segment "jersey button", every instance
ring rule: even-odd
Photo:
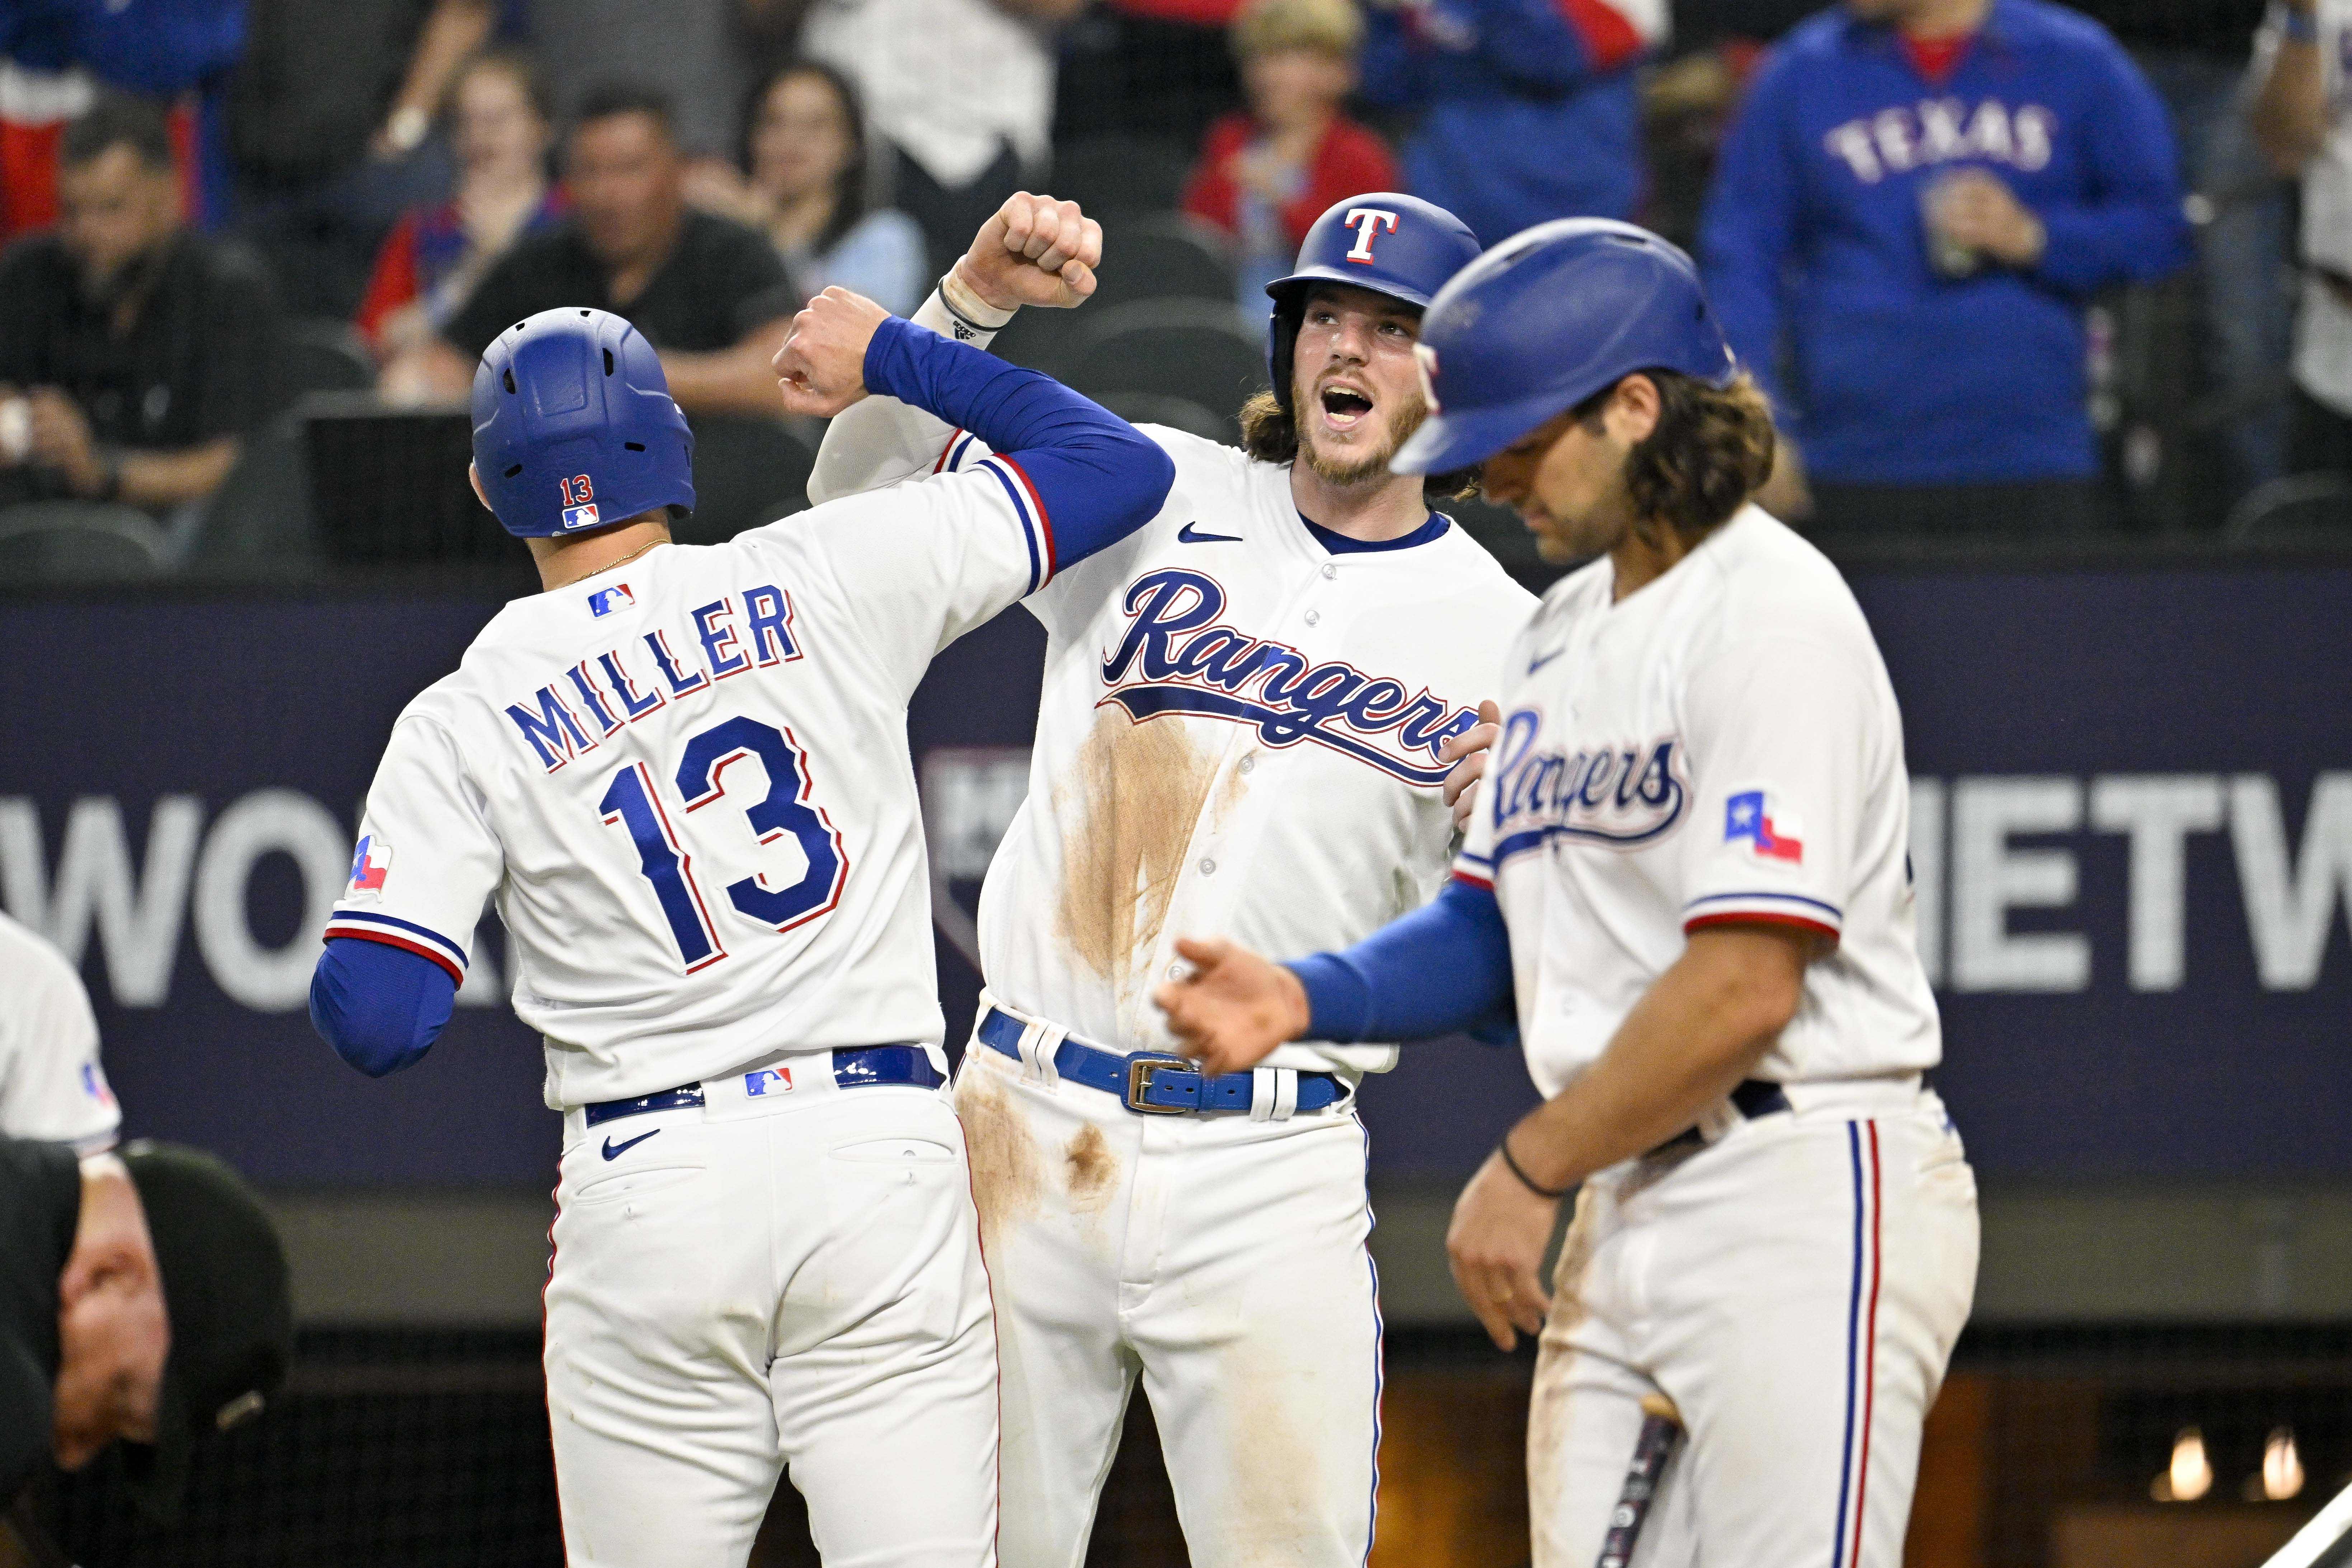
[[[1244,774],[1252,773],[1256,765],[1256,756],[1253,753],[1244,757],[1238,766],[1238,772]]]
[[[1204,877],[1213,876],[1217,868],[1216,862],[1212,858],[1203,858],[1199,864],[1199,872]]]
[[[1319,612],[1310,608],[1305,612],[1304,617],[1306,624],[1311,626],[1319,624]]]
[[[1167,979],[1171,982],[1181,981],[1184,976],[1184,965],[1180,963],[1171,964],[1166,973]]]
[[[1321,575],[1326,579],[1335,579],[1337,574],[1337,568],[1335,563],[1326,563],[1321,569]]]

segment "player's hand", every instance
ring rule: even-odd
[[[977,233],[969,251],[954,264],[958,278],[982,300],[1001,311],[1024,305],[1072,309],[1095,293],[1103,245],[1101,225],[1085,216],[1076,203],[1023,192],[1011,196]]]
[[[1500,736],[1500,707],[1492,700],[1480,702],[1477,711],[1478,723],[1471,729],[1442,742],[1437,760],[1454,764],[1441,787],[1444,801],[1452,809],[1454,825],[1458,831],[1465,828],[1475,809],[1477,782],[1486,774],[1491,748]]]
[[[791,332],[771,363],[780,377],[784,406],[789,414],[830,418],[867,395],[863,377],[866,355],[877,329],[890,317],[878,304],[838,285],[826,288],[793,319]]]
[[[1948,175],[1935,190],[1932,221],[1938,231],[1952,243],[1990,257],[2013,268],[2032,268],[2041,260],[2047,240],[2045,226],[2000,178],[1981,169],[1969,168]]]
[[[1540,1276],[1542,1258],[1556,1223],[1558,1201],[1535,1194],[1505,1166],[1498,1153],[1492,1153],[1457,1199],[1446,1239],[1449,1263],[1459,1291],[1498,1348],[1507,1352],[1516,1348],[1517,1333],[1539,1334],[1551,1303]]]
[[[1153,995],[1185,1053],[1201,1061],[1204,1073],[1219,1074],[1244,1070],[1255,1066],[1281,1044],[1302,1035],[1310,1022],[1306,994],[1296,973],[1228,941],[1178,939],[1176,950],[1193,968],[1186,978],[1160,985]]]

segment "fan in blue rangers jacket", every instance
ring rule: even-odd
[[[1817,528],[2003,528],[2036,533],[2089,518],[2097,457],[2087,405],[2085,301],[2097,289],[2164,276],[2188,260],[2175,139],[2163,106],[2120,47],[2095,22],[2043,0],[1850,0],[1797,27],[1773,50],[1728,132],[1701,229],[1702,267],[1734,349],[1774,396],[1791,443],[1769,501],[1798,516],[1809,477]]]
[[[1378,0],[1367,7],[1368,28],[1361,63],[1361,92],[1374,105],[1421,112],[1421,121],[1403,146],[1402,161],[1409,190],[1452,211],[1488,246],[1541,220],[1570,216],[1633,217],[1643,188],[1640,101],[1633,68],[1664,42],[1670,27],[1666,0]]]
[[[826,1561],[914,1568],[989,1568],[995,1561],[998,1410],[995,1342],[962,1136],[947,1096],[919,805],[904,726],[913,689],[943,646],[1152,519],[1174,472],[1158,445],[1074,392],[911,325],[837,287],[811,301],[778,356],[785,412],[830,416],[872,391],[909,400],[977,431],[999,455],[936,484],[835,501],[708,547],[670,543],[672,509],[692,508],[691,437],[649,343],[620,317],[576,307],[540,312],[499,334],[473,384],[475,485],[507,530],[529,540],[546,592],[511,602],[396,721],[369,794],[351,881],[328,923],[311,1014],[341,1056],[376,1075],[416,1061],[446,1022],[487,900],[512,935],[517,1013],[545,1037],[547,1103],[565,1117],[546,1317],[546,1377],[566,1552],[577,1568],[741,1568],[786,1463]],[[1083,260],[1046,251],[1056,285],[1093,286]]]

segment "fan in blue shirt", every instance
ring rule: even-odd
[[[2095,22],[2043,0],[1851,0],[1801,25],[1770,55],[1728,134],[1700,235],[1707,283],[1735,349],[1773,394],[1829,515],[1839,490],[1867,487],[1885,523],[1920,522],[1922,514],[1969,517],[1968,497],[2057,492],[2084,506],[2098,462],[2087,408],[2085,300],[2102,287],[2160,277],[2188,261],[2189,237],[2173,132],[2161,102],[2116,41]]]

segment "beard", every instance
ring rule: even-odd
[[[1342,458],[1324,452],[1316,446],[1313,429],[1306,417],[1297,420],[1298,454],[1320,481],[1343,489],[1391,479],[1390,461],[1427,416],[1427,405],[1417,391],[1388,413],[1385,422],[1386,441],[1372,452],[1360,458]],[[1297,399],[1295,405],[1304,410],[1311,405],[1308,399]],[[1311,405],[1319,407],[1319,394],[1316,394]]]

